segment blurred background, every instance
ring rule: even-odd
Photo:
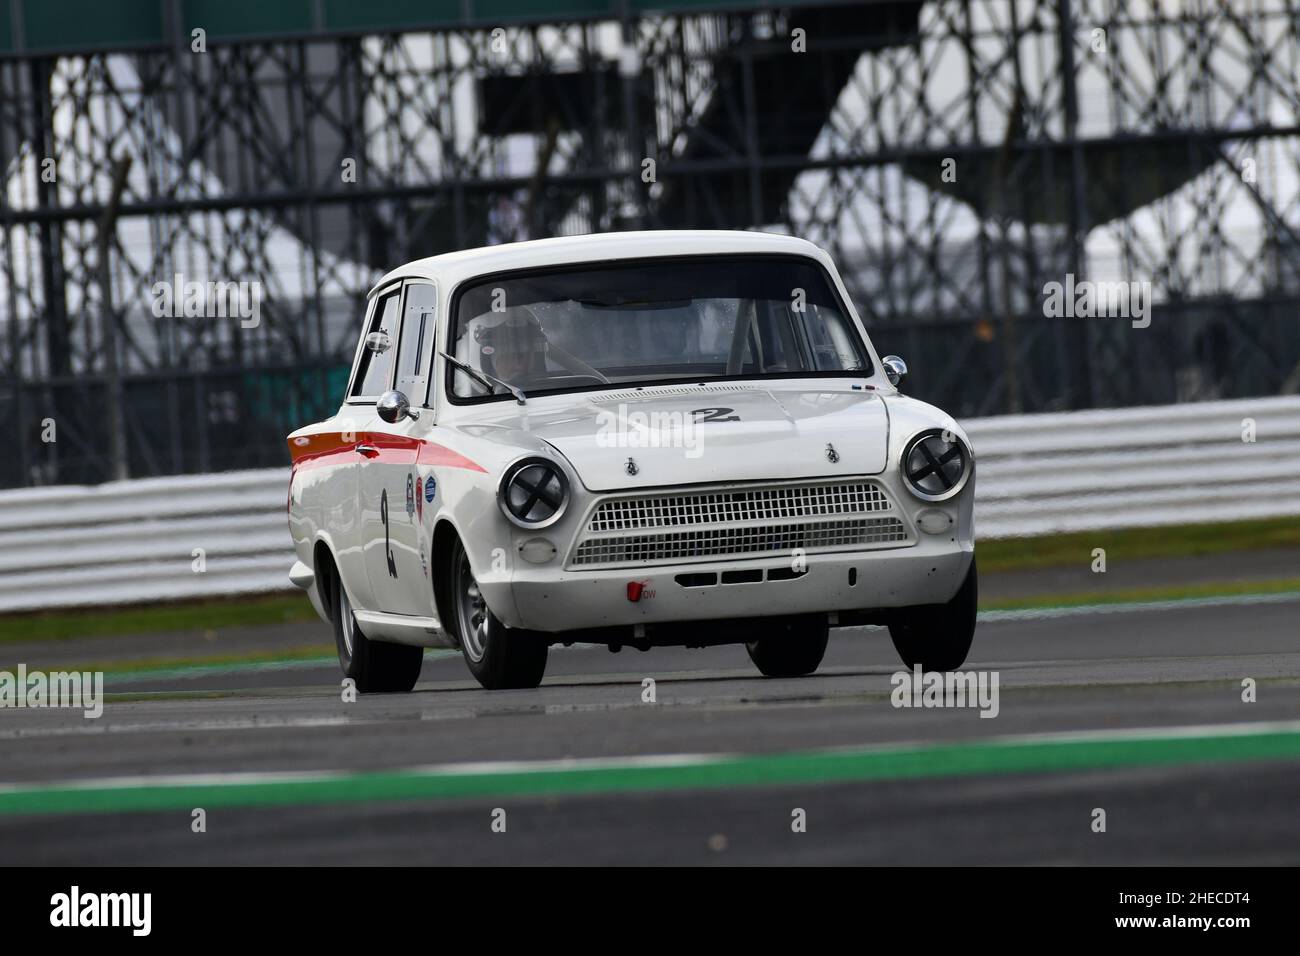
[[[64,708],[1,709],[0,863],[782,862],[1292,864],[1300,860],[1294,801],[1300,782],[1300,164],[1300,0],[789,0],[775,5],[729,0],[0,0],[0,417],[19,433],[0,458],[0,666],[103,674],[109,703],[101,723]],[[739,646],[609,654],[599,644],[555,649],[540,689],[482,693],[454,649],[427,649],[417,692],[341,699],[335,637],[289,580],[287,433],[337,411],[370,287],[404,261],[470,247],[550,236],[665,228],[755,229],[806,237],[833,254],[877,348],[911,365],[904,389],[960,418],[978,457],[979,629],[968,667],[1003,682],[999,721],[969,709],[898,709],[889,688],[900,659],[881,628],[839,628],[816,679],[761,680]],[[1093,317],[1054,310],[1051,289],[1134,282],[1150,315]],[[255,321],[184,314],[186,284],[244,286],[260,307]],[[596,792],[566,773],[582,759],[640,762],[661,785]],[[258,782],[302,771],[316,782],[289,794]],[[458,788],[466,760],[485,774],[481,800]],[[853,782],[825,768],[825,747],[854,762]],[[191,833],[189,812],[213,807],[213,837]],[[510,838],[488,831],[492,807],[511,808]],[[1111,836],[1089,826],[1092,807],[1114,812]],[[656,675],[660,706],[644,706],[645,675]],[[791,806],[813,821],[792,843]]]
[[[755,228],[807,237],[833,253],[878,348],[908,359],[910,392],[964,417],[1295,394],[1300,384],[1300,13],[1292,0],[1121,2],[1110,0],[735,3],[718,0],[411,0],[254,2],[250,0],[2,0],[0,15],[0,411],[23,435],[0,460],[0,488],[283,466],[285,433],[336,409],[368,288],[386,270],[413,258],[517,239],[641,228]],[[261,282],[264,296],[256,329],[229,318],[154,316],[152,287],[180,273],[188,282]],[[1074,280],[1149,282],[1152,323],[1045,316],[1044,285]],[[57,442],[38,440],[48,419],[57,422]]]

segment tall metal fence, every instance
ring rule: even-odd
[[[199,0],[0,2],[0,411],[22,438],[0,462],[0,486],[81,482],[275,464],[284,432],[337,401],[337,373],[354,346],[365,291],[382,271],[413,258],[476,245],[549,235],[659,227],[756,228],[799,234],[832,250],[878,343],[912,361],[914,392],[964,417],[1294,393],[1300,384],[1300,21],[1294,0],[1125,5],[1106,0],[790,0],[777,6],[705,0],[584,0],[545,14],[529,1],[219,4]],[[1077,301],[1054,310],[1046,291],[1051,284],[1124,283],[1149,306],[1145,328]],[[216,286],[257,302],[256,318],[215,314]]]

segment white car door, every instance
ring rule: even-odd
[[[320,524],[329,530],[335,561],[352,604],[357,608],[373,609],[375,602],[365,561],[366,543],[361,507],[361,469],[364,458],[361,452],[377,418],[374,402],[390,381],[393,356],[393,347],[379,348],[395,331],[398,305],[396,295],[384,294],[374,297],[368,306],[363,333],[342,407],[319,436],[311,436],[303,452],[312,455],[307,478],[315,484],[321,508]]]
[[[366,541],[366,563],[371,589],[377,602],[375,610],[404,615],[432,616],[434,609],[429,559],[430,541],[423,525],[423,497],[417,459],[422,440],[433,426],[433,414],[427,406],[429,369],[433,358],[437,289],[425,280],[409,280],[403,289],[390,388],[404,392],[416,417],[389,424],[376,417],[364,443],[360,482],[362,523]]]

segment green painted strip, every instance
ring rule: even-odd
[[[319,668],[327,664],[337,664],[337,658],[333,655],[304,658],[276,659],[257,661],[235,661],[207,664],[200,663],[170,667],[148,668],[105,672],[106,685],[133,683],[144,681],[197,678],[218,675]]]
[[[201,776],[152,782],[142,779],[46,785],[13,785],[0,788],[0,814],[102,813],[375,801],[592,795],[619,792],[812,784],[1012,773],[1049,773],[1118,767],[1300,758],[1300,729],[1264,730],[1246,733],[1230,728],[1183,735],[1127,735],[1006,739],[974,743],[847,751],[806,752],[776,755],[673,757],[641,760],[419,768],[387,772]]]
[[[1300,590],[1274,592],[1252,593],[1173,598],[1158,600],[1105,603],[1049,605],[1031,607],[979,610],[977,618],[980,623],[992,623],[1055,618],[1080,615],[1106,614],[1229,606],[1244,606],[1264,604],[1290,603],[1300,599]]]
[[[301,669],[314,669],[337,666],[338,660],[336,654],[301,657],[291,657],[245,660],[231,660],[207,663],[199,662],[174,666],[148,667],[117,671],[106,671],[104,680],[108,685],[160,680],[198,678],[217,675],[254,673]],[[425,660],[460,656],[460,651],[438,648],[425,650]]]
[[[1129,588],[1071,593],[1046,593],[1029,595],[1019,598],[999,598],[981,601],[980,610],[991,611],[1120,604],[1135,605],[1158,601],[1178,601],[1192,599],[1216,599],[1263,595],[1285,595],[1290,599],[1300,598],[1300,578],[1276,579],[1224,582],[1202,582],[1189,585]]]

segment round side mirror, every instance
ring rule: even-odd
[[[901,382],[908,374],[908,369],[904,360],[895,355],[889,355],[882,358],[881,362],[887,378],[891,385],[898,387]]]
[[[377,402],[377,413],[382,420],[390,424],[395,424],[406,418],[418,419],[419,414],[411,410],[409,401],[406,395],[400,391],[393,390],[384,393]]]

